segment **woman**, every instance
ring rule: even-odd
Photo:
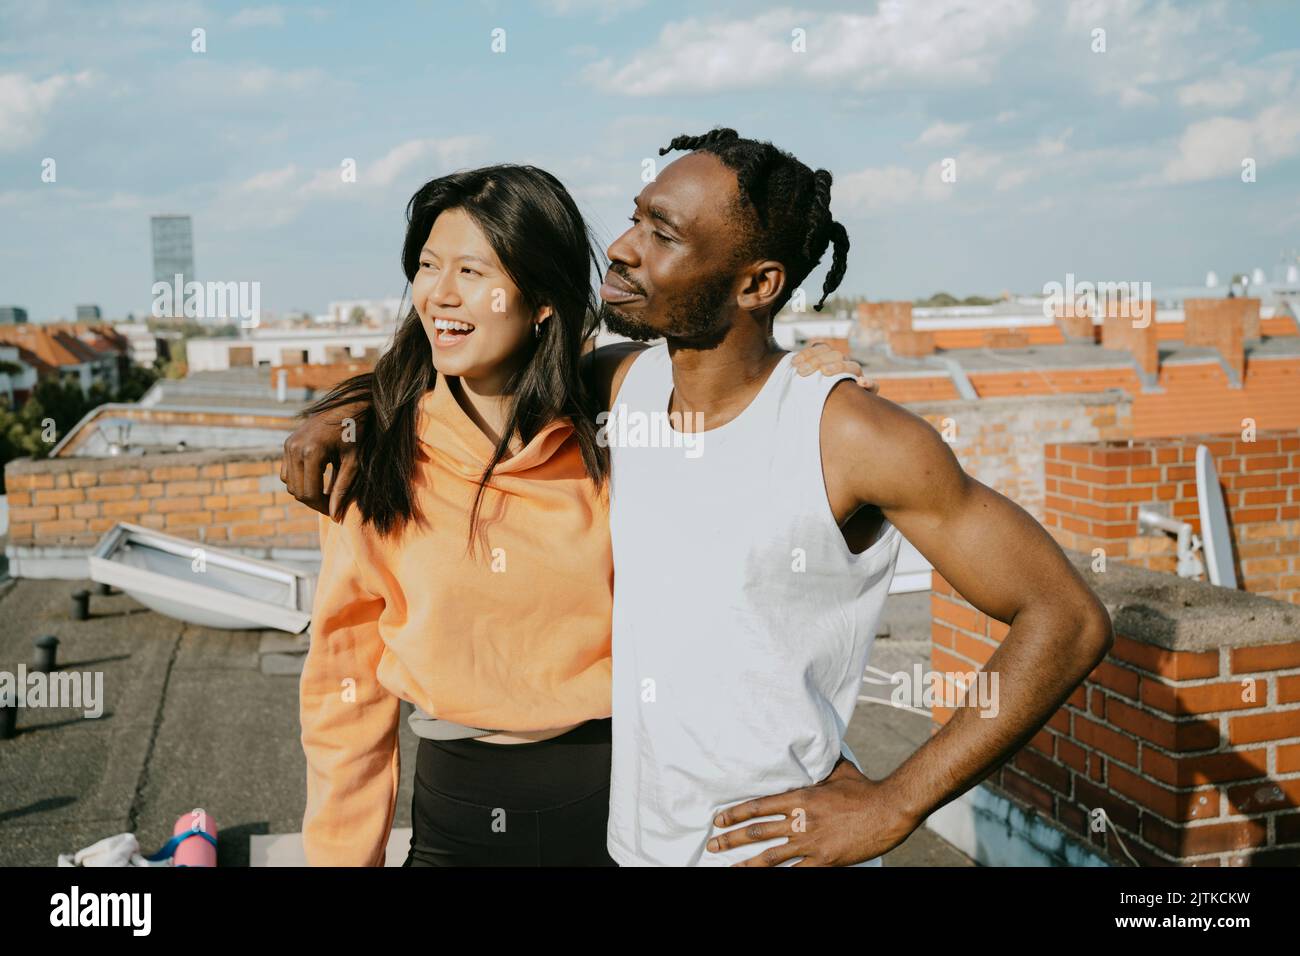
[[[339,410],[344,442],[356,441],[355,470],[331,517],[320,518],[322,564],[314,600],[311,642],[301,680],[300,712],[309,791],[302,835],[311,865],[382,865],[399,789],[398,716],[402,698],[417,705],[410,724],[421,737],[416,763],[412,842],[405,865],[614,865],[605,848],[610,764],[610,628],[612,577],[606,484],[610,461],[594,423],[598,409],[579,369],[582,347],[597,325],[590,270],[603,271],[587,226],[568,192],[553,176],[530,166],[501,165],[456,173],[427,182],[410,200],[403,260],[413,307],[372,373],[347,380],[302,414]],[[311,482],[287,442],[282,478],[302,501]],[[815,353],[827,375],[844,368],[836,352]],[[354,404],[369,391],[374,404]]]

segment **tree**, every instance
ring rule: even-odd
[[[132,366],[115,394],[103,382],[95,382],[84,394],[78,381],[49,379],[38,382],[31,395],[19,410],[15,411],[5,406],[0,406],[0,493],[3,493],[3,464],[20,457],[44,458],[59,440],[91,410],[107,402],[136,402],[158,377],[156,371]],[[44,437],[46,419],[52,419],[54,424],[54,442],[47,442]]]

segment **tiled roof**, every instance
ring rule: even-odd
[[[980,398],[1099,392],[1119,388],[1132,396],[1134,436],[1176,435],[1185,431],[1190,423],[1209,431],[1239,431],[1248,418],[1259,428],[1300,428],[1300,338],[1267,338],[1246,347],[1245,375],[1239,388],[1230,384],[1215,349],[1183,346],[1181,342],[1161,342],[1161,365],[1153,387],[1143,383],[1130,356],[1086,344],[1005,350],[980,349],[947,351],[938,355],[906,362],[876,352],[865,358],[863,370],[880,381],[880,395],[898,403],[957,399],[954,381],[939,361],[941,357],[958,362]]]
[[[26,325],[0,325],[0,340],[7,344],[19,346],[36,356],[48,366],[58,368],[66,365],[79,364],[82,360],[72,355],[52,336],[42,330]]]
[[[45,361],[25,346],[21,344],[5,341],[0,337],[0,345],[15,348],[18,352],[19,359],[37,371],[38,375],[52,373],[57,371],[56,367]]]

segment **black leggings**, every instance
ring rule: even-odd
[[[469,738],[442,742],[421,738],[418,746],[412,807],[413,840],[404,866],[615,866],[606,848],[610,777],[610,718],[591,720],[559,736],[531,743],[495,744]]]

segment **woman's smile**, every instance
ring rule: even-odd
[[[473,333],[475,327],[471,324],[462,321],[437,318],[433,320],[433,327],[435,331],[434,340],[435,347],[444,349],[458,346]]]

